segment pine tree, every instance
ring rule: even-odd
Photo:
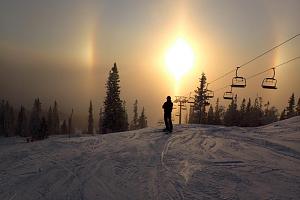
[[[53,130],[54,134],[59,134],[60,132],[60,125],[59,116],[58,105],[56,101],[54,102],[53,115]]]
[[[300,99],[299,97],[298,102],[296,108],[296,115],[298,115],[299,117],[300,113]]]
[[[94,132],[94,123],[93,114],[92,101],[90,101],[89,113],[88,122],[88,134],[93,134]]]
[[[191,123],[205,123],[206,119],[205,117],[206,114],[205,107],[207,104],[208,98],[206,95],[206,77],[204,73],[202,73],[200,80],[200,85],[195,91],[196,94],[195,97],[194,109],[197,111],[197,115],[196,116],[194,115]]]
[[[24,107],[22,106],[21,106],[18,116],[17,120],[16,131],[16,135],[23,136],[21,137],[26,137],[28,133],[27,128],[27,122],[26,111]]]
[[[222,110],[219,104],[219,98],[217,98],[215,109],[214,120],[214,124],[216,125],[220,125],[221,123],[221,116]]]
[[[145,114],[145,110],[143,106],[143,108],[141,114],[138,120],[138,128],[143,128],[147,127],[147,118]]]
[[[210,105],[207,116],[207,123],[209,124],[213,124],[214,122],[214,113],[212,105]]]
[[[284,108],[280,115],[280,120],[282,120],[287,119],[286,112],[286,110]]]
[[[262,109],[262,99],[261,97],[257,97],[254,102],[254,104],[252,108],[251,118],[252,116],[251,122],[251,126],[258,126],[262,125],[263,110]]]
[[[245,126],[249,126],[251,125],[252,117],[252,106],[251,99],[249,98],[247,103],[245,116],[243,124]]]
[[[124,100],[122,105],[123,111],[123,118],[122,116],[123,120],[123,124],[122,129],[124,131],[128,131],[129,128],[128,117],[126,106],[126,101]]]
[[[239,116],[240,122],[240,126],[246,126],[247,122],[246,121],[246,100],[247,99],[243,98],[240,108]]]
[[[0,106],[0,135],[3,135],[7,137],[9,136],[13,136],[15,133],[15,122],[16,124],[15,117],[14,108],[10,105],[8,101],[1,100],[3,101],[2,102]]]
[[[68,119],[68,132],[69,138],[74,131],[73,122],[73,112],[74,114],[73,110],[72,108],[72,111]]]
[[[98,134],[102,134],[103,120],[103,115],[102,108],[100,108],[99,114],[98,129]]]
[[[47,135],[49,135],[53,134],[54,130],[54,125],[53,121],[54,123],[53,116],[53,111],[51,106],[50,105],[48,112],[47,119],[48,131]]]
[[[235,126],[239,125],[238,117],[237,102],[237,94],[234,99],[232,99],[231,103],[230,103],[226,112],[225,111],[224,120],[225,125],[230,126]]]
[[[130,126],[130,130],[134,130],[138,129],[138,100],[135,100],[135,103],[133,105],[133,110],[134,116],[133,114],[133,119]]]
[[[37,139],[41,139],[40,131],[41,123],[41,112],[42,112],[41,108],[41,104],[39,98],[38,98],[36,99],[35,99],[33,107],[31,113],[29,127],[30,127],[30,131],[32,138]]]
[[[5,102],[6,101],[2,100],[0,106],[0,135],[4,135],[5,130],[4,129],[5,125],[4,127],[5,118],[4,116],[5,110],[4,112],[5,106],[4,107],[5,103]]]
[[[122,104],[122,100],[120,98],[120,88],[119,84],[120,80],[119,79],[119,75],[116,63],[114,63],[114,65],[110,71],[106,86],[107,91],[106,92],[106,97],[104,103],[103,121],[102,128],[102,132],[105,133],[115,132],[122,131],[125,129],[126,113]]]
[[[40,128],[39,133],[39,139],[44,139],[48,137],[48,128],[47,123],[45,117],[42,117]]]
[[[288,103],[288,107],[286,108],[287,112],[287,118],[289,118],[295,116],[295,100],[294,93],[292,93],[291,97],[289,99]]]

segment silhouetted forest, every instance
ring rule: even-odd
[[[60,115],[58,103],[56,102],[46,110],[42,109],[42,104],[39,98],[36,98],[31,109],[26,109],[22,104],[19,109],[19,110],[11,105],[8,101],[2,100],[0,106],[0,135],[7,137],[12,136],[16,136],[26,137],[30,140],[38,140],[46,138],[50,135],[55,135],[62,134],[70,136],[75,133],[73,118],[74,113],[73,108],[68,117]],[[115,63],[110,71],[106,85],[106,97],[104,101],[103,107],[100,107],[98,125],[96,129],[92,101],[90,101],[87,116],[87,129],[82,131],[83,134],[95,134],[93,133],[103,134],[121,131],[134,130],[147,127],[147,119],[144,107],[143,107],[140,116],[138,113],[138,101],[135,100],[133,112],[134,114],[133,119],[129,127],[128,117],[125,100],[121,100],[120,95],[120,88],[119,84],[120,80],[116,63]]]
[[[194,103],[190,108],[189,123],[209,124],[231,126],[236,126],[251,127],[263,125],[271,123],[280,120],[286,119],[300,114],[300,97],[298,100],[297,105],[294,93],[290,96],[288,100],[287,107],[279,114],[278,110],[275,106],[271,106],[270,102],[263,104],[263,100],[262,97],[258,97],[253,100],[251,98],[247,99],[243,98],[241,103],[242,104],[238,105],[238,96],[236,95],[231,99],[230,103],[227,108],[219,104],[219,98],[217,98],[215,105],[211,105],[209,102],[210,97],[208,93],[209,92],[206,87],[207,86],[205,73],[204,72],[201,76],[199,83],[199,87],[195,90]]]

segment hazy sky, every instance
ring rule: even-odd
[[[214,1],[188,0],[184,1],[168,0],[109,0],[105,1],[59,0],[0,0],[0,97],[8,100],[15,105],[24,104],[30,108],[35,97],[40,97],[45,109],[56,99],[67,114],[73,107],[78,118],[86,118],[90,99],[94,102],[95,116],[103,102],[105,93],[105,84],[109,69],[117,62],[121,80],[121,95],[127,102],[130,117],[135,98],[139,99],[139,105],[145,107],[150,123],[155,124],[162,116],[161,106],[167,95],[187,95],[196,88],[200,74],[205,71],[209,82],[275,45],[295,35],[300,33],[300,0],[234,0]],[[271,71],[249,81],[246,88],[233,91],[241,98],[261,96],[279,108],[283,108],[292,92],[295,92],[296,98],[300,97],[300,59],[294,62],[281,67],[276,72],[279,90],[267,91],[259,87],[264,76],[272,76]],[[195,61],[193,68],[178,82],[167,70],[164,61],[167,49],[175,42],[178,37],[185,39],[194,51]],[[275,65],[300,55],[300,36],[284,46],[243,68],[239,73],[247,77]],[[210,89],[214,90],[230,83],[233,74],[210,85]],[[224,89],[215,94],[222,97]]]

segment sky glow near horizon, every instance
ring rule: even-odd
[[[127,102],[129,115],[131,115],[132,105],[137,97],[140,108],[144,105],[151,124],[155,124],[162,116],[161,105],[167,95],[188,95],[196,89],[201,72],[205,72],[208,82],[216,78],[273,46],[300,32],[300,2],[296,0],[252,1],[241,0],[218,1],[199,1],[195,0],[179,1],[153,1],[139,0],[117,1],[100,1],[61,0],[47,1],[29,0],[25,1],[9,0],[1,0],[0,5],[0,84],[1,96],[16,105],[25,104],[30,109],[34,98],[39,96],[45,108],[57,98],[67,113],[72,107],[78,115],[85,117],[90,99],[95,103],[95,117],[103,102],[105,93],[105,84],[109,70],[116,61],[118,66],[121,80],[121,95]],[[299,76],[300,72],[300,61],[299,60],[276,69],[276,77],[278,81],[278,90],[274,91],[263,90],[260,86],[261,80],[272,73],[269,72],[248,81],[246,89],[233,91],[241,98],[261,96],[280,109],[284,107],[290,94],[295,91],[296,98],[300,96]],[[246,77],[300,55],[300,37],[299,37],[240,70],[240,74]],[[214,90],[230,83],[233,73],[210,85],[210,89]],[[177,60],[182,52],[188,52],[186,58]],[[187,66],[182,68],[174,63],[186,63]],[[215,94],[221,98],[225,89]],[[222,105],[228,103],[221,100]]]

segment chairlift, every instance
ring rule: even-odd
[[[236,75],[234,78],[233,76],[232,83],[231,87],[244,88],[246,87],[246,79],[244,77],[238,76],[238,69],[241,67],[237,67],[236,70]]]
[[[214,96],[214,92],[213,91],[208,89],[208,84],[207,82],[206,91],[206,97],[209,98],[213,98]]]
[[[262,88],[267,89],[277,89],[276,83],[277,85],[277,80],[273,77],[275,77],[275,68],[271,68],[273,69],[273,76],[268,78],[264,78],[262,82]]]
[[[233,99],[232,86],[230,91],[226,91],[223,96],[223,99],[230,100],[232,100]]]

